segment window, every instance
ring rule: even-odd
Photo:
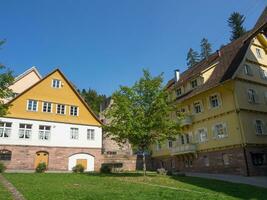
[[[250,66],[246,64],[244,66],[244,73],[249,76],[252,76],[253,74],[251,67],[252,66]]]
[[[256,90],[250,89],[248,89],[248,102],[253,104],[258,103],[258,97],[255,91]]]
[[[264,133],[264,126],[262,121],[260,120],[256,120],[255,123],[256,134],[259,135],[263,135]]]
[[[11,131],[11,129],[12,123],[4,122],[0,122],[0,138],[6,138],[10,137]]]
[[[213,128],[213,137],[217,139],[221,139],[227,137],[228,135],[227,136],[226,124],[216,124]]]
[[[214,95],[210,96],[210,102],[211,108],[214,108],[219,107],[219,99],[218,95]]]
[[[185,142],[184,135],[181,135],[181,144],[185,144]]]
[[[201,103],[199,102],[195,102],[194,105],[194,112],[197,113],[201,113],[202,111]]]
[[[60,88],[61,86],[61,81],[57,79],[53,79],[52,82],[52,87],[55,88]]]
[[[179,96],[183,93],[182,92],[181,88],[178,88],[176,91],[176,95]]]
[[[52,111],[52,103],[48,102],[43,102],[43,112],[46,112],[51,113]]]
[[[95,140],[95,130],[93,129],[87,129],[87,140]]]
[[[76,106],[70,106],[70,115],[74,116],[78,116],[78,107]]]
[[[197,79],[195,79],[191,81],[191,88],[193,89],[197,87],[198,86],[197,81]]]
[[[57,114],[61,114],[64,115],[65,113],[65,105],[63,104],[57,104]]]
[[[32,125],[30,124],[19,124],[19,138],[24,139],[29,139],[31,137],[32,129]]]
[[[251,153],[251,157],[253,165],[258,166],[266,165],[267,163],[266,154],[262,153]]]
[[[173,141],[172,140],[168,140],[168,148],[172,148],[173,146]]]
[[[79,135],[79,129],[77,128],[71,128],[70,131],[70,138],[76,140],[78,139]]]
[[[5,161],[10,161],[11,160],[12,152],[8,150],[2,149],[4,150],[0,150],[0,160]]]
[[[117,155],[117,152],[115,151],[107,151],[106,154],[109,155]]]
[[[260,68],[260,72],[262,80],[263,79],[267,79],[267,70]]]
[[[28,100],[27,109],[29,111],[38,111],[38,104],[37,100]]]
[[[257,58],[262,59],[261,50],[262,49],[256,48],[256,54]]]
[[[203,157],[204,163],[204,165],[207,167],[211,166],[210,165],[209,160],[210,159],[206,156]]]
[[[225,165],[229,165],[230,163],[229,154],[222,154],[222,158],[224,166]]]
[[[51,131],[51,127],[49,126],[40,125],[39,128],[39,139],[42,140],[49,140]]]
[[[186,143],[190,143],[190,139],[189,134],[185,134],[186,139]]]
[[[208,137],[207,132],[204,128],[200,129],[199,128],[197,135],[198,133],[198,140],[200,143],[208,141]]]

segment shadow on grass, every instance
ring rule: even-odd
[[[250,199],[257,200],[267,200],[267,189],[248,185],[236,183],[232,183],[223,181],[194,177],[183,177],[171,176],[171,178],[177,181],[196,186],[200,188],[204,188],[215,192],[226,194],[226,195],[246,200],[252,200]]]
[[[87,173],[87,175],[101,177],[143,177],[143,172],[131,172],[115,173],[101,173],[93,172],[91,173]],[[153,177],[157,176],[157,174],[152,172],[152,173],[150,172],[145,176],[149,177]]]

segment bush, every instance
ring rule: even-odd
[[[47,169],[47,167],[46,163],[39,163],[35,170],[37,174],[38,173],[42,173],[46,171],[45,170]]]
[[[110,166],[106,165],[102,165],[100,169],[100,172],[103,173],[111,173],[112,170]]]
[[[75,173],[83,173],[85,169],[83,165],[79,164],[78,164],[72,168],[72,171]]]
[[[3,173],[6,169],[5,165],[2,163],[0,163],[0,173]]]
[[[161,175],[166,175],[167,174],[167,170],[166,170],[163,168],[159,168],[158,170],[157,168],[157,173]]]

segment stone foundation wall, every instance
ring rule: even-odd
[[[6,149],[12,152],[11,161],[2,161],[6,166],[8,170],[34,170],[34,164],[36,152],[41,151],[45,151],[49,153],[48,170],[63,171],[68,171],[68,159],[71,155],[79,153],[86,153],[94,156],[94,167],[95,171],[99,171],[103,160],[103,156],[101,154],[101,149],[83,148],[79,148],[57,147],[42,147],[28,146],[0,145],[0,150]]]
[[[137,156],[135,155],[113,155],[107,156],[109,155],[104,155],[103,162],[104,163],[111,163],[115,164],[118,163],[122,163],[122,169],[125,171],[135,171],[136,169]]]
[[[248,175],[252,176],[261,175],[267,175],[267,163],[261,166],[254,166],[252,160],[251,153],[262,152],[267,153],[267,147],[250,147],[244,148],[238,147],[240,148],[235,148],[215,151],[205,152],[198,152],[195,154],[186,154],[182,155],[165,157],[157,158],[153,158],[152,164],[154,169],[163,167],[168,170],[176,170],[184,172],[214,173],[229,174],[242,175],[246,176]],[[227,155],[229,162],[225,162],[222,155]],[[246,163],[246,158],[247,160],[247,166]]]

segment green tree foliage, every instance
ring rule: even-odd
[[[97,115],[99,115],[100,110],[100,106],[106,99],[106,97],[107,96],[98,94],[96,90],[92,89],[89,88],[88,90],[82,89],[82,91],[78,90],[78,91],[82,97],[83,97],[85,101],[90,107],[94,112]]]
[[[187,55],[187,64],[190,69],[192,67],[200,61],[200,58],[198,52],[193,50],[194,49],[190,48]]]
[[[136,149],[137,149],[143,153],[143,164],[144,174],[145,176],[146,169],[145,152],[149,150],[149,147],[157,142],[160,142],[172,138],[179,133],[180,127],[176,120],[171,119],[171,113],[174,113],[175,107],[168,100],[168,93],[163,86],[163,79],[162,75],[152,77],[148,71],[144,69],[143,76],[131,87],[121,86],[119,90],[112,95],[113,102],[105,114],[108,119],[111,119],[111,123],[105,126],[104,128],[107,133],[113,137],[113,139],[120,143],[124,143],[127,141]]]
[[[206,59],[211,55],[212,51],[211,45],[208,40],[209,39],[203,38],[201,41],[201,45],[200,43],[201,49],[201,59]]]
[[[13,95],[12,90],[9,89],[9,86],[13,83],[14,77],[13,79],[12,71],[8,70],[5,70],[5,69],[4,65],[0,64],[0,116],[3,116],[7,114],[9,106],[10,106],[9,104],[5,104],[4,101],[4,99],[7,99],[12,97]],[[0,46],[4,44],[4,41],[0,41]]]
[[[240,37],[246,33],[246,29],[244,28],[243,24],[245,20],[245,16],[237,12],[233,12],[228,19],[228,25],[231,29],[231,35],[230,39],[231,41],[235,40]]]

